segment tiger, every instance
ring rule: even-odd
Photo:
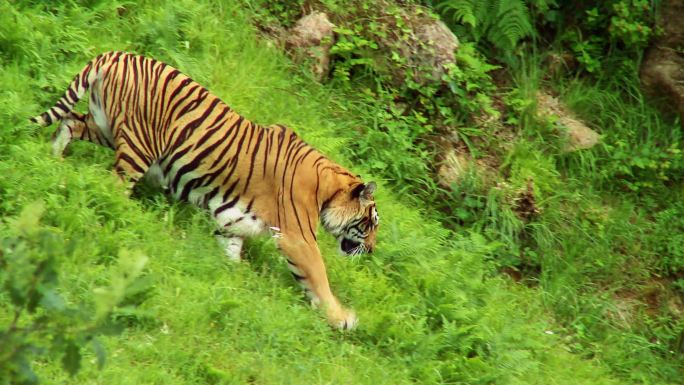
[[[155,59],[127,52],[111,51],[93,58],[75,77],[61,98],[47,111],[30,119],[43,127],[59,122],[52,138],[52,153],[60,158],[71,141],[84,140],[113,149],[115,154],[112,172],[129,194],[143,176],[151,178],[175,199],[195,205],[209,212],[217,224],[216,238],[229,259],[239,262],[244,239],[271,232],[286,260],[289,270],[308,296],[313,306],[323,308],[329,324],[340,329],[351,329],[357,327],[358,319],[354,311],[344,307],[332,292],[317,240],[317,223],[337,239],[339,250],[344,256],[371,253],[375,249],[379,217],[373,194],[377,187],[375,182],[364,183],[361,178],[328,158],[306,143],[291,128],[278,124],[263,126],[244,118],[206,88],[171,66]],[[88,114],[78,113],[73,107],[89,91]]]

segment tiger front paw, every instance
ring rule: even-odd
[[[328,320],[331,325],[336,328],[342,330],[350,330],[355,328],[358,323],[358,319],[356,315],[353,311],[342,308],[340,308],[334,311],[328,311]]]

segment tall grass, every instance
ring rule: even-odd
[[[502,265],[515,267],[527,273],[542,290],[546,304],[560,322],[571,331],[573,351],[592,357],[602,357],[614,370],[627,378],[647,382],[650,374],[673,379],[681,375],[681,342],[684,335],[684,322],[681,316],[682,303],[678,277],[683,262],[679,222],[672,216],[680,213],[682,164],[680,155],[681,135],[677,122],[671,121],[646,101],[639,90],[636,76],[609,77],[596,82],[585,80],[543,80],[540,57],[532,55],[516,73],[516,84],[508,98],[518,107],[519,139],[507,152],[501,169],[507,178],[499,197],[487,205],[480,222],[491,240],[502,240],[508,249],[498,260]],[[568,107],[601,135],[601,142],[593,149],[567,153],[563,152],[563,132],[556,126],[537,116],[535,105],[536,93],[542,88],[554,90]],[[504,189],[519,191],[527,178],[533,178],[540,213],[526,224],[510,214],[511,199]],[[664,240],[662,223],[669,217],[670,228]]]

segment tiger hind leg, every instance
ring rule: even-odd
[[[216,238],[219,244],[223,249],[228,259],[234,262],[241,262],[241,252],[243,244],[243,238],[241,237],[230,234],[217,233]]]
[[[54,156],[58,157],[62,156],[63,152],[70,143],[75,140],[84,140],[105,146],[110,146],[106,139],[101,132],[90,114],[85,115],[77,112],[70,112],[60,123],[57,129],[53,134],[52,139],[52,151]]]
[[[113,169],[113,173],[126,187],[126,194],[130,195],[137,183],[150,168],[152,164],[151,156],[140,150],[140,145],[138,151],[134,150],[129,143],[131,141],[130,137],[134,137],[133,132],[129,125],[125,123],[121,123],[118,127],[118,134],[115,140],[115,160]]]

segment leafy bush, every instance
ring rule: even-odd
[[[32,369],[32,364],[38,356],[61,357],[62,366],[73,377],[81,368],[82,350],[88,346],[95,354],[98,367],[103,368],[105,361],[105,350],[97,335],[117,333],[122,329],[113,321],[112,316],[121,310],[116,308],[126,297],[139,292],[144,288],[144,280],[139,279],[146,259],[123,252],[120,258],[120,265],[109,286],[97,289],[95,293],[94,309],[87,304],[74,306],[60,293],[58,275],[60,257],[69,257],[74,245],[62,238],[59,232],[38,223],[45,209],[42,202],[26,206],[17,219],[9,219],[9,227],[0,229],[0,299],[7,298],[10,306],[0,312],[0,319],[9,317],[7,326],[0,326],[0,384],[37,384],[39,379]]]
[[[626,68],[622,67],[622,62],[638,62],[644,49],[655,35],[655,8],[656,0],[611,0],[609,1],[590,1],[579,4],[575,3],[560,3],[557,15],[564,15],[554,20],[560,44],[570,48],[579,64],[581,69],[587,72],[598,74],[600,69],[604,67],[614,73],[616,69],[629,70],[629,66]]]
[[[434,68],[426,65],[418,66],[409,62],[407,49],[416,49],[426,44],[415,36],[418,24],[433,21],[435,16],[420,7],[403,8],[395,6],[384,8],[373,6],[354,16],[371,22],[336,28],[338,38],[331,50],[333,65],[333,81],[349,85],[351,81],[355,87],[365,87],[371,92],[370,97],[375,97],[374,92],[382,92],[388,95],[381,101],[389,108],[392,101],[395,108],[394,115],[417,115],[418,130],[413,136],[417,137],[438,128],[458,126],[471,118],[473,114],[484,112],[494,113],[489,95],[494,88],[489,72],[497,68],[487,63],[483,56],[477,52],[472,44],[463,44],[455,52],[455,64],[449,64],[441,78],[434,78]]]
[[[640,192],[656,191],[679,181],[684,173],[684,154],[681,145],[683,137],[678,122],[663,117],[655,107],[649,104],[641,93],[638,78],[609,78],[595,85],[588,82],[574,82],[563,91],[564,99],[577,113],[602,134],[601,143],[594,149],[581,157],[575,156],[564,157],[563,162],[585,178],[594,180],[601,188],[616,190],[617,189]]]
[[[397,185],[402,186],[407,191],[425,198],[434,196],[438,189],[435,184],[431,166],[434,162],[435,147],[431,137],[438,136],[452,137],[469,143],[472,137],[486,135],[480,128],[467,129],[475,125],[463,126],[484,109],[492,113],[489,95],[493,87],[487,72],[494,68],[481,60],[471,45],[462,45],[456,55],[456,65],[449,67],[442,83],[421,84],[408,79],[403,87],[397,88],[391,85],[388,77],[376,76],[377,82],[374,86],[363,86],[352,80],[342,79],[344,88],[363,87],[359,99],[363,100],[364,110],[360,115],[369,124],[361,129],[364,134],[355,140],[350,148],[350,157],[366,162],[372,172],[381,173]]]
[[[268,33],[281,28],[293,26],[304,10],[308,1],[304,0],[278,0],[274,1],[266,0],[246,0],[242,2],[250,11],[253,17],[258,21],[256,24],[258,28]]]
[[[660,266],[659,267],[662,273],[670,277],[674,282],[674,286],[683,293],[684,291],[684,203],[680,201],[672,203],[672,205],[654,215],[654,224],[653,235],[649,238],[653,244],[651,245],[659,257]]]
[[[432,166],[436,149],[432,138],[436,136],[448,137],[470,143],[472,139],[486,133],[473,125],[473,117],[483,114],[496,115],[490,96],[494,88],[489,72],[496,68],[485,61],[472,44],[462,44],[455,53],[455,62],[447,67],[441,79],[432,78],[433,68],[416,67],[407,62],[404,43],[415,38],[413,29],[409,25],[411,18],[431,18],[420,8],[411,8],[407,11],[396,8],[381,9],[373,7],[363,13],[355,16],[372,21],[347,28],[337,28],[338,39],[331,51],[334,60],[332,84],[336,87],[361,90],[358,94],[364,105],[373,107],[361,114],[369,124],[360,130],[365,134],[358,138],[350,148],[350,157],[367,162],[372,172],[383,174],[404,192],[409,192],[435,203],[445,201],[434,181]]]

